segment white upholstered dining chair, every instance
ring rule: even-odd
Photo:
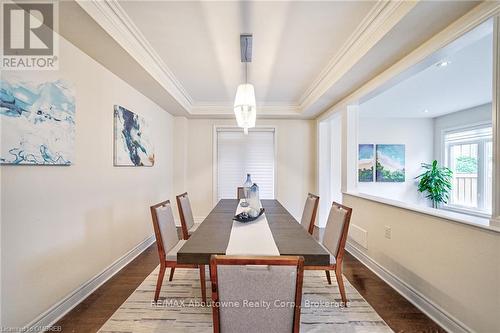
[[[185,240],[189,239],[190,235],[198,228],[199,224],[195,224],[191,206],[187,192],[176,196],[177,205],[179,213],[183,238]]]
[[[282,333],[299,332],[300,324],[300,310],[302,291],[304,258],[295,256],[280,256],[248,257],[215,255],[211,257],[210,268],[212,287],[212,301],[216,304],[224,304],[233,306],[213,306],[213,329],[215,333],[223,333],[271,332]],[[265,301],[270,303],[270,308],[245,306],[245,300],[261,304]],[[274,302],[279,299],[279,303]]]
[[[329,265],[319,266],[305,266],[305,270],[325,270],[328,283],[331,284],[330,270],[334,270],[339,288],[342,301],[346,306],[347,300],[342,274],[342,264],[345,251],[345,246],[348,234],[349,225],[352,212],[352,208],[333,202],[325,229],[321,245],[330,253],[330,261]]]
[[[314,225],[316,218],[319,201],[320,197],[311,193],[308,193],[305,204],[301,220],[301,224],[312,236],[314,228]]]
[[[160,268],[158,276],[154,298],[155,302],[158,300],[166,268],[170,268],[170,276],[169,281],[172,281],[173,275],[176,267],[183,268],[199,268],[202,298],[203,302],[206,302],[205,268],[205,265],[177,264],[177,251],[183,246],[186,241],[184,240],[179,240],[170,202],[169,200],[157,204],[150,207],[160,262]]]

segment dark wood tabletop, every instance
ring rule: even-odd
[[[198,228],[191,236],[179,251],[177,255],[177,262],[181,264],[209,264],[210,256],[214,254],[225,254],[231,231],[234,215],[239,201],[236,199],[221,199]],[[261,200],[274,239],[277,247],[281,255],[299,255],[304,257],[305,265],[329,265],[329,254],[293,217],[277,200]]]

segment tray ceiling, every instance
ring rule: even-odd
[[[239,34],[248,32],[254,35],[253,60],[249,67],[249,81],[255,85],[259,117],[313,118],[388,66],[389,62],[400,58],[474,7],[479,2],[463,1],[404,2],[344,1],[210,2],[182,1],[77,1],[84,10],[78,15],[91,17],[99,26],[92,28],[108,36],[95,36],[93,43],[86,42],[70,26],[71,22],[61,22],[61,34],[120,76],[126,76],[129,83],[173,114],[194,117],[232,117],[232,105],[236,88],[244,79],[244,66],[240,63]],[[117,57],[92,49],[98,47],[101,41],[106,41],[108,50],[110,40],[114,41]],[[114,63],[110,58],[115,62],[124,58],[135,67],[139,65],[146,73],[141,73],[135,68],[127,67],[136,74],[122,73],[125,69]],[[75,16],[78,10],[70,5],[63,6]]]

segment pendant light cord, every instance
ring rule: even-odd
[[[247,57],[248,51],[248,40],[245,39],[245,83],[248,83],[248,61]]]

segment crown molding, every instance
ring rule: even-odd
[[[340,59],[344,56],[357,40],[361,38],[362,34],[366,31],[387,5],[388,2],[378,1],[357,27],[355,30],[342,46],[338,52],[331,58],[327,64],[319,74],[305,91],[299,100],[299,104],[303,104],[308,97],[313,94],[314,91],[333,69]]]
[[[379,0],[369,13],[361,22],[353,33],[344,44],[340,50],[329,62],[305,92],[301,98],[299,104],[301,112],[305,112],[318,100],[337,82],[378,42],[399,22],[417,5],[418,1],[389,1]]]
[[[298,104],[269,104],[257,106],[264,116],[272,115],[278,117],[285,116],[297,118],[312,118],[317,115],[306,112],[341,78],[382,38],[401,20],[414,8],[418,1],[393,1],[379,0],[361,22],[339,51],[330,61],[304,93]],[[195,102],[179,81],[150,44],[121,6],[117,0],[76,0],[79,5],[165,89],[185,110],[188,116],[218,116],[232,114],[232,105],[225,103],[217,103]]]
[[[122,47],[184,108],[189,114],[193,101],[191,97],[144,36],[116,0],[76,0],[79,5]]]
[[[276,104],[257,104],[258,113],[258,117],[267,118],[271,117],[274,118],[303,118],[298,105],[274,103]],[[228,103],[194,103],[191,109],[191,116],[196,117],[206,117],[210,116],[221,117],[234,117],[233,105]]]
[[[328,109],[324,111],[316,117],[317,121],[325,120],[335,113],[345,109],[350,105],[357,105],[363,97],[389,84],[400,75],[410,70],[428,57],[444,48],[457,39],[492,17],[500,14],[500,1],[485,1],[478,5],[437,34],[404,57],[380,74],[368,81],[359,88]]]

